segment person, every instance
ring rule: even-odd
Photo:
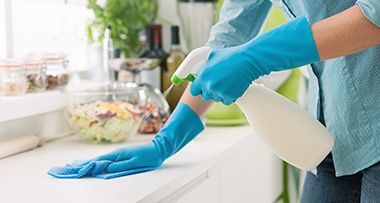
[[[112,161],[107,167],[107,173],[119,173],[137,169],[141,171],[157,168],[168,158],[181,149],[204,129],[201,119],[214,102],[221,102],[228,105],[236,101],[245,91],[254,80],[273,71],[286,70],[309,64],[309,112],[318,119],[334,135],[335,143],[333,150],[317,168],[315,173],[307,172],[300,202],[380,202],[380,109],[378,102],[380,95],[380,0],[316,0],[312,1],[300,0],[225,0],[221,10],[219,22],[212,27],[209,40],[206,45],[213,49],[208,62],[193,82],[188,86],[179,103],[163,128],[149,144],[119,148],[114,151],[94,158],[92,162],[105,160]],[[259,34],[272,5],[278,6],[289,21],[263,34]]]

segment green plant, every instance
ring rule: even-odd
[[[112,25],[111,37],[113,41],[114,47],[121,49],[127,58],[140,44],[139,33],[145,26],[153,24],[154,21],[157,15],[158,5],[158,0],[107,0],[104,6],[99,5],[96,0],[89,0],[88,3],[87,8],[93,11],[95,18],[89,21],[88,26],[88,38],[90,42],[102,42],[104,38],[104,32],[108,24]]]

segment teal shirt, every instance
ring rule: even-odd
[[[351,175],[380,161],[380,45],[353,54],[312,64],[308,67],[310,76],[309,83],[309,112],[319,120],[322,114],[327,128],[332,133],[335,139],[335,144],[332,151],[336,173],[336,176]],[[279,8],[288,20],[304,14],[312,24],[341,12],[357,4],[359,5],[365,17],[380,28],[380,0],[270,0],[226,0],[221,10],[219,22],[211,30],[210,37],[207,45],[213,48],[219,48],[239,45],[245,43],[259,34],[273,4]]]

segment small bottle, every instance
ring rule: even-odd
[[[157,89],[162,90],[161,85],[161,66],[157,66],[153,68],[148,70],[142,70],[140,74],[140,79],[141,83],[145,83],[150,85]],[[147,26],[146,29],[146,49],[144,53],[140,56],[141,58],[160,59],[160,56],[154,48],[154,27],[152,26]]]
[[[146,34],[144,29],[142,29],[138,34],[140,43],[139,44],[136,48],[134,52],[132,54],[131,52],[129,58],[137,58],[139,57],[145,52],[146,48]]]
[[[161,24],[157,24],[155,25],[154,26],[154,50],[156,50],[156,51],[161,58],[166,59],[166,57],[169,55],[163,50],[162,39],[162,26]]]
[[[109,24],[108,24],[105,31],[104,35],[103,46],[103,68],[104,78],[104,82],[108,84],[111,83],[115,82],[115,72],[112,66],[111,65],[111,61],[114,57],[114,53],[113,42],[111,36],[111,32],[112,26]]]
[[[5,60],[0,60],[0,94],[3,96],[11,96],[22,95],[26,93],[26,87],[27,89],[26,80],[26,71],[24,61],[20,59],[3,59]]]
[[[167,70],[163,71],[162,77],[163,89],[164,91],[168,89],[172,85],[171,78],[173,74],[185,58],[186,54],[182,51],[180,43],[179,32],[179,27],[177,26],[172,26],[171,29],[171,49],[169,53],[169,55],[166,61],[167,66]],[[179,85],[173,86],[166,98],[169,104],[171,111],[173,111],[180,99],[188,83],[185,81]]]
[[[168,54],[163,50],[162,41],[162,25],[160,24],[155,24],[154,27],[154,49],[158,54],[160,56],[161,64],[160,62],[161,72],[161,78],[164,71],[167,71],[167,67],[166,60],[168,56]],[[162,83],[161,85],[162,88]],[[160,81],[162,82],[162,80]]]

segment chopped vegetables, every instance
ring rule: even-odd
[[[146,134],[157,133],[163,126],[167,120],[169,116],[169,114],[161,108],[154,104],[150,102],[147,105],[147,110],[144,114],[144,118],[141,123],[138,132],[142,134]]]
[[[116,105],[112,103],[108,102],[102,102],[101,104],[100,102],[100,107],[106,108],[107,109],[111,111],[119,114],[119,118],[128,119],[128,116],[124,117],[124,116],[126,113],[126,112],[116,106],[117,104]],[[120,104],[122,103],[117,102]]]
[[[136,132],[140,123],[143,111],[138,107],[126,102],[120,101],[115,103],[113,102],[103,102],[99,100],[93,102],[77,104],[73,103],[68,106],[67,111],[69,117],[72,125],[80,136],[89,141],[98,142],[110,142],[112,143],[121,141],[127,138],[132,134]]]

